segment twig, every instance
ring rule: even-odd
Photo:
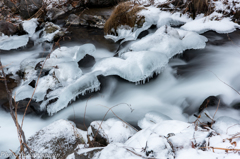
[[[131,150],[127,148],[126,149],[126,150],[136,155],[145,159],[156,159],[158,158],[150,157],[146,157]]]
[[[208,71],[212,73],[220,80],[220,81],[229,87],[233,90],[240,95],[240,93],[234,88],[225,82],[220,79],[215,73],[210,70]]]

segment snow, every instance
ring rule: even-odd
[[[31,18],[33,19],[23,21],[23,25],[22,23],[23,28],[29,35],[29,37],[32,37],[35,32],[38,25],[38,23],[37,18]]]
[[[150,112],[146,113],[144,118],[138,121],[138,126],[142,129],[144,129],[148,127],[152,126],[165,120],[172,120],[171,118],[161,113],[157,112]]]
[[[90,128],[96,130],[100,129],[99,130],[98,134],[100,135],[107,140],[108,143],[116,143],[114,142],[123,143],[125,142],[136,133],[136,130],[129,126],[129,125],[118,119],[112,118],[111,118],[107,120],[102,122],[100,121],[95,121],[90,124],[90,126],[93,128]],[[91,131],[89,131],[89,135],[91,135]],[[94,138],[95,134],[92,134],[93,136]],[[93,133],[93,130],[92,131]]]
[[[210,30],[216,31],[218,33],[230,33],[234,31],[238,28],[239,30],[240,26],[238,24],[231,21],[231,18],[227,17],[226,18],[222,18],[222,14],[214,12],[210,15],[196,20],[194,20],[185,24],[181,27],[182,29],[196,32],[200,34]]]
[[[213,125],[213,128],[217,133],[222,134],[234,135],[235,134],[238,132],[240,132],[240,122],[237,120],[230,117],[222,116],[223,117],[219,117]]]
[[[21,47],[26,46],[29,40],[29,35],[23,35],[19,36],[15,35],[11,36],[2,35],[4,36],[0,36],[0,50],[9,50],[16,49]]]

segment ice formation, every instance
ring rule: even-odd
[[[0,36],[0,50],[9,50],[16,49],[20,47],[26,46],[29,40],[29,35],[23,35],[19,36],[15,35],[11,36],[7,36],[3,35],[4,36]]]
[[[38,23],[37,18],[31,18],[33,19],[23,21],[23,25],[22,23],[23,28],[29,35],[29,37],[32,37],[35,32],[38,25]]]

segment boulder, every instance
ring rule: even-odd
[[[86,2],[85,0],[85,4],[88,6],[93,7],[102,7],[113,6],[119,3],[119,2],[123,2],[127,0],[87,0]]]
[[[0,21],[0,32],[2,32],[4,34],[9,36],[15,34],[18,30],[18,26],[15,25],[9,22],[5,21]]]
[[[50,9],[49,9],[46,14],[48,19],[51,20],[55,20],[60,16],[66,13],[65,12],[65,11],[61,9],[54,7]]]
[[[79,25],[80,24],[80,20],[79,16],[78,16],[74,14],[70,14],[68,17],[68,18],[66,22],[67,25]]]
[[[42,6],[42,2],[43,4],[42,0],[20,0],[19,7],[20,16],[25,19],[29,18],[35,14]]]
[[[75,124],[69,121],[61,119],[45,127],[37,132],[32,136],[28,139],[27,144],[30,149],[31,149],[33,156],[33,158],[65,158],[69,155],[73,153],[76,147],[80,144],[85,144],[85,142],[82,135],[80,130],[76,128]],[[40,157],[36,155],[39,154],[46,154],[51,156],[42,156]]]

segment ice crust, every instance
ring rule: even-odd
[[[23,21],[23,25],[22,23],[23,28],[29,35],[29,37],[32,37],[35,32],[38,25],[38,23],[37,18],[31,18],[33,19]]]
[[[9,50],[16,49],[20,47],[26,46],[29,40],[29,35],[23,35],[19,36],[15,35],[11,36],[2,35],[4,36],[0,36],[0,50]]]

